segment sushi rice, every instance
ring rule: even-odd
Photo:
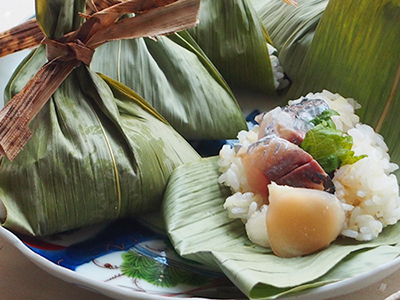
[[[398,165],[390,162],[388,148],[380,134],[374,132],[373,128],[359,122],[359,117],[355,114],[355,110],[361,107],[354,99],[346,99],[339,95],[325,90],[319,93],[305,95],[309,99],[322,99],[328,104],[329,108],[338,112],[339,116],[332,117],[336,127],[354,138],[352,150],[357,155],[366,155],[368,156],[350,165],[345,165],[336,170],[332,179],[336,188],[335,194],[342,204],[346,216],[341,235],[360,241],[370,241],[377,237],[386,226],[395,224],[400,218],[400,208],[399,185],[396,177],[392,172],[398,169]],[[224,145],[220,152],[219,166],[222,174],[219,178],[220,183],[230,187],[233,195],[226,199],[224,206],[228,211],[229,217],[242,219],[244,223],[261,212],[265,214],[267,209],[262,204],[261,195],[256,195],[250,191],[239,155],[247,150],[248,146],[257,141],[259,128],[257,125],[249,131],[242,131],[238,133],[238,142],[241,146],[238,153],[230,145]],[[300,102],[303,98],[289,102],[289,104]]]
[[[289,82],[284,76],[284,70],[280,63],[279,59],[277,55],[278,54],[276,48],[274,48],[271,44],[267,43],[272,69],[274,77],[274,85],[276,90],[278,90],[283,89],[288,86]]]

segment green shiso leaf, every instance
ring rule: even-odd
[[[168,184],[164,198],[163,207],[163,213],[168,234],[175,248],[180,255],[186,258],[221,269],[234,284],[243,292],[252,299],[275,299],[279,296],[292,294],[329,283],[346,279],[365,273],[393,260],[400,254],[400,224],[386,227],[377,239],[367,243],[363,243],[344,238],[339,238],[326,249],[317,253],[307,256],[288,259],[280,258],[273,254],[270,249],[258,247],[251,244],[246,235],[243,223],[239,220],[230,219],[227,212],[223,207],[225,200],[230,194],[230,190],[218,183],[219,172],[218,157],[212,157],[183,165],[175,169]]]
[[[351,149],[353,145],[353,138],[349,135],[343,134],[340,130],[336,129],[335,125],[331,118],[332,115],[338,115],[337,111],[327,110],[311,121],[316,126],[309,130],[300,146],[304,150],[310,154],[321,166],[327,173],[331,173],[343,165],[352,164],[365,157],[367,155],[355,156],[354,153]]]
[[[328,110],[324,110],[321,114],[317,116],[313,119],[310,122],[316,126],[324,122],[328,123],[327,126],[335,128],[335,125],[331,118],[331,117],[336,115],[337,116],[340,114],[334,110],[330,109],[326,109]]]

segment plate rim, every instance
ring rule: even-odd
[[[40,268],[51,275],[59,279],[82,288],[116,299],[149,300],[159,300],[163,299],[168,300],[216,300],[212,298],[184,297],[173,297],[150,293],[126,290],[103,282],[78,273],[65,267],[58,265],[37,253],[31,249],[19,238],[10,230],[0,225],[0,236],[16,248],[27,258],[33,263]],[[355,292],[371,285],[389,276],[400,269],[400,255],[394,259],[374,269],[353,277],[306,290],[299,292],[294,295],[283,296],[279,299],[286,300],[322,300]]]
[[[27,258],[33,263],[44,271],[57,278],[64,281],[77,286],[114,299],[121,299],[126,300],[130,299],[135,300],[158,300],[162,299],[179,300],[183,300],[187,299],[194,300],[198,299],[199,300],[210,299],[208,298],[199,298],[194,297],[188,298],[163,296],[158,294],[152,294],[144,292],[132,291],[126,290],[89,277],[57,264],[40,255],[31,249],[10,230],[1,225],[0,226],[0,237],[4,238],[5,240],[15,247]]]

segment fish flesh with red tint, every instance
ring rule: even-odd
[[[249,146],[248,150],[240,155],[250,189],[255,193],[262,195],[268,204],[268,186],[271,182],[275,182],[280,185],[287,185],[295,187],[311,188],[334,193],[334,186],[331,179],[313,157],[298,146],[284,139],[273,135],[266,137],[255,143]]]

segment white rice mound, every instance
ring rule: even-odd
[[[336,189],[336,194],[346,212],[346,218],[341,235],[361,241],[370,241],[377,237],[384,227],[395,224],[400,218],[400,208],[399,185],[396,177],[392,172],[398,169],[397,165],[390,162],[388,148],[381,135],[377,134],[370,126],[359,123],[359,117],[353,112],[361,106],[352,99],[346,99],[339,95],[325,90],[320,93],[309,94],[304,97],[312,99],[324,99],[332,110],[336,111],[341,115],[332,117],[337,128],[353,137],[353,145],[352,149],[356,155],[366,155],[368,156],[351,165],[344,165],[335,172],[333,179]],[[244,174],[240,157],[235,154],[235,150],[228,145],[224,145],[220,152],[219,166],[222,174],[219,178],[220,183],[230,187],[233,195],[227,198],[224,205],[231,218],[239,218],[245,223],[253,216],[257,215],[260,211],[267,212],[262,207],[261,197],[251,192]],[[259,127],[255,126],[252,130],[238,132],[239,144],[243,145],[240,149],[238,154],[247,150],[247,146],[257,141]],[[289,104],[302,101],[303,97],[297,100],[290,101]]]
[[[349,205],[346,214],[346,222],[343,230],[342,235],[353,238],[360,241],[368,241],[377,237],[384,227],[395,224],[400,218],[400,205],[399,188],[396,176],[390,173],[394,171],[399,167],[396,164],[390,163],[390,158],[388,153],[388,149],[381,135],[375,133],[371,127],[367,125],[359,123],[347,133],[353,137],[353,145],[352,149],[356,155],[366,154],[368,156],[351,165],[345,165],[336,171],[333,179],[336,189],[336,195],[340,201]]]
[[[260,208],[261,197],[251,192],[248,186],[241,159],[237,154],[243,153],[243,151],[247,151],[248,146],[258,140],[258,136],[259,126],[256,125],[252,130],[246,131],[240,131],[238,134],[238,143],[242,145],[242,146],[238,153],[236,154],[234,149],[227,145],[223,146],[219,154],[220,158],[218,162],[222,175],[218,179],[219,183],[223,184],[231,188],[233,195],[226,199],[224,206],[228,211],[230,218],[239,218],[246,222],[255,211]]]

